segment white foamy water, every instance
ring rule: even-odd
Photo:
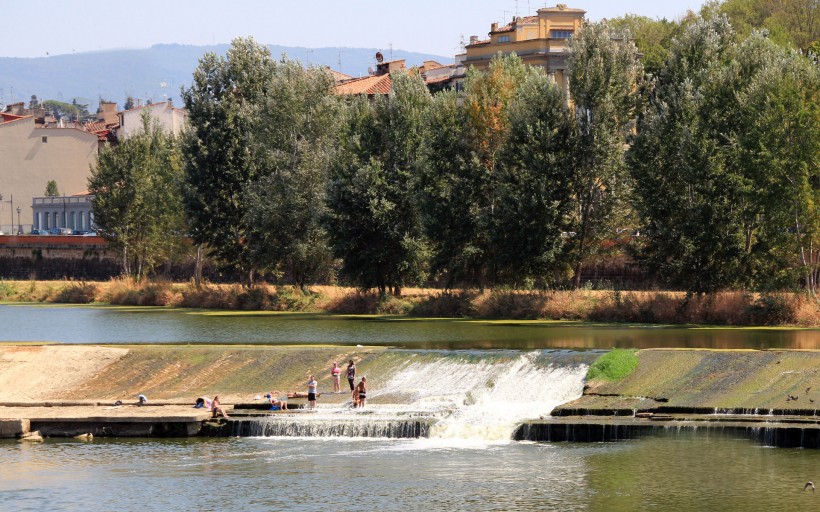
[[[567,364],[539,351],[509,357],[477,357],[468,355],[435,357],[413,357],[404,362],[383,383],[369,378],[368,403],[365,409],[351,410],[348,405],[328,406],[321,404],[316,412],[282,415],[270,418],[265,431],[272,435],[303,436],[349,436],[404,437],[398,433],[404,422],[418,420],[433,423],[426,434],[427,442],[448,445],[468,444],[509,441],[516,427],[522,422],[548,415],[554,407],[581,396],[587,367],[577,363]]]
[[[442,419],[431,428],[430,438],[494,441],[509,440],[514,428],[523,421],[548,415],[554,407],[581,396],[587,366],[562,367],[550,364],[544,367],[538,352],[533,352],[505,362],[481,360],[474,362],[455,361],[447,358],[434,362],[411,363],[385,385],[378,393],[410,393],[414,399],[411,403],[414,409],[421,410],[431,407],[442,411]]]

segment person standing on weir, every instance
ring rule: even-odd
[[[316,405],[316,399],[317,385],[318,385],[314,375],[311,375],[307,384],[308,386],[308,393],[309,409],[315,409]]]
[[[348,363],[347,372],[347,379],[349,383],[350,389],[352,392],[355,387],[354,383],[356,372],[356,367],[353,360],[351,358]]]
[[[334,362],[331,370],[331,374],[333,381],[333,393],[340,393],[340,374],[341,370],[339,367],[337,362]]]

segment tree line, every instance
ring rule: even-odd
[[[181,249],[186,238],[251,285],[260,276],[286,279],[303,287],[311,283],[339,281],[400,296],[403,286],[432,283],[444,287],[578,287],[584,266],[596,261],[622,229],[636,234],[627,246],[630,255],[663,285],[699,293],[735,288],[758,289],[788,288],[800,283],[813,292],[817,286],[820,183],[817,60],[775,43],[761,32],[739,37],[723,15],[689,21],[669,43],[662,61],[648,74],[632,38],[623,38],[615,24],[589,23],[572,39],[567,71],[570,97],[541,69],[528,67],[516,56],[496,56],[484,72],[469,69],[462,90],[430,94],[420,75],[394,74],[392,91],[387,97],[341,98],[334,94],[334,81],[326,70],[272,57],[267,48],[249,39],[236,39],[224,57],[206,53],[194,73],[192,85],[182,91],[189,127],[179,140],[165,134],[146,117],[142,134],[102,151],[88,188],[97,195],[94,217],[101,233],[122,249],[125,270],[140,276]]]

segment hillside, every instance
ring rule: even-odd
[[[180,87],[190,85],[192,72],[196,68],[199,58],[206,52],[225,53],[230,45],[198,46],[163,44],[146,49],[130,50],[111,50],[33,58],[0,58],[0,101],[7,103],[22,101],[27,103],[33,94],[41,100],[53,99],[70,103],[75,97],[79,103],[89,104],[89,110],[94,111],[100,98],[117,102],[122,109],[126,96],[161,101],[168,97],[180,103]],[[324,65],[354,76],[365,75],[374,63],[377,49],[328,47],[313,49],[270,45],[271,52],[277,58],[281,55],[315,65]],[[451,58],[394,49],[392,59],[406,59],[409,67],[430,59],[443,63],[452,62]]]

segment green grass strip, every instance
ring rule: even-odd
[[[594,361],[589,370],[587,376],[587,381],[596,380],[618,381],[630,375],[637,368],[638,364],[637,350],[633,349],[613,349],[600,357]]]

